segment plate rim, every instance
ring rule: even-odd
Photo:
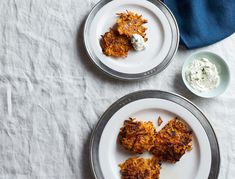
[[[172,35],[172,39],[170,48],[166,56],[161,63],[149,70],[144,72],[131,74],[116,71],[103,64],[99,59],[100,58],[94,58],[92,54],[92,52],[90,48],[87,36],[88,36],[88,30],[93,18],[98,11],[105,5],[114,0],[100,0],[92,9],[88,15],[85,22],[83,30],[83,41],[85,48],[85,50],[90,60],[98,69],[106,74],[111,77],[121,80],[137,80],[144,79],[159,73],[165,69],[170,63],[174,57],[178,49],[180,36],[179,34],[179,30],[178,25],[174,16],[167,6],[162,2],[158,0],[145,0],[150,2],[156,6],[163,12],[167,19],[170,25]]]
[[[95,179],[104,179],[98,160],[98,150],[100,140],[103,130],[113,114],[117,112],[121,108],[131,102],[142,99],[149,98],[158,98],[168,100],[176,103],[180,105],[193,114],[198,120],[204,129],[208,137],[211,149],[211,166],[209,174],[208,179],[217,179],[220,171],[220,151],[218,141],[215,132],[205,114],[196,105],[186,98],[178,94],[170,92],[158,90],[141,90],[139,91],[133,92],[122,97],[113,103],[103,114],[100,118],[91,135],[89,147],[89,162],[92,173]],[[97,160],[94,162],[94,156]],[[92,154],[96,152],[96,156]]]

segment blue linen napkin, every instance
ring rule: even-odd
[[[167,5],[174,15],[177,21],[179,27],[180,33],[180,43],[184,45],[189,49],[201,47],[212,44],[227,37],[235,32],[235,0],[164,0],[164,3]]]

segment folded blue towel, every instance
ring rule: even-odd
[[[204,46],[212,44],[227,37],[235,32],[235,0],[164,0],[164,2],[170,9],[174,15],[176,19],[179,26],[180,34],[180,43],[185,45],[188,48],[195,48]]]

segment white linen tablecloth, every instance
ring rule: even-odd
[[[82,25],[88,13],[97,1],[69,0],[0,0],[0,7],[0,179],[21,179],[48,178],[57,179],[61,178],[76,179],[92,179],[88,161],[88,147],[90,135],[99,118],[109,105],[124,95],[137,90],[146,89],[156,89],[175,92],[186,97],[199,106],[209,119],[217,135],[221,152],[221,169],[219,179],[235,179],[235,72],[235,34],[220,42],[206,48],[194,50],[179,50],[171,64],[161,73],[143,81],[125,82],[112,79],[98,71],[89,61],[86,55],[82,41]],[[198,50],[207,50],[215,52],[225,58],[231,70],[231,82],[229,87],[223,95],[213,99],[202,99],[191,94],[184,86],[181,79],[180,73],[183,62],[191,53]]]

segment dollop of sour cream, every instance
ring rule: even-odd
[[[131,41],[132,45],[136,51],[140,51],[145,49],[145,43],[144,39],[141,35],[137,34],[133,34],[131,38]]]
[[[186,79],[193,88],[201,92],[205,92],[211,90],[215,88],[219,85],[220,81],[220,78],[218,72],[217,67],[206,58],[201,58],[203,59],[194,60],[189,66],[187,71],[186,72]]]

